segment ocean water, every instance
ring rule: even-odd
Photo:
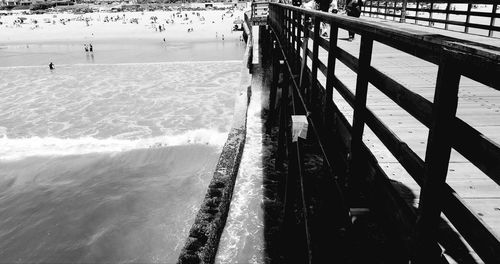
[[[264,125],[262,118],[262,106],[267,104],[268,92],[259,90],[253,87],[251,100],[248,107],[247,118],[247,129],[246,140],[236,181],[227,221],[224,229],[216,256],[215,263],[221,264],[230,263],[236,263],[255,264],[266,263],[264,240],[264,211],[263,198],[264,186],[263,182],[265,165],[263,162],[262,157],[270,154],[271,149],[267,146],[263,145],[264,136],[262,130]]]
[[[138,63],[112,63],[114,55],[105,60],[84,63],[67,56],[66,61],[56,64],[56,69],[50,72],[47,66],[32,66],[38,54],[19,63],[0,67],[0,263],[172,263],[176,261],[210,179],[231,125],[234,95],[240,80],[241,60],[195,61],[176,61],[152,63],[147,59]],[[6,55],[0,51],[0,58]],[[150,54],[144,58],[154,57]]]
[[[164,43],[159,36],[157,40],[150,39],[92,40],[94,53],[85,53],[82,41],[78,42],[64,42],[2,45],[2,41],[0,37],[0,67],[13,66],[44,66],[48,68],[49,62],[53,62],[56,66],[64,64],[84,64],[103,63],[107,64],[120,63],[134,63],[138,62],[147,63],[155,63],[179,61],[217,61],[242,60],[243,53],[245,48],[245,43],[238,40],[217,41],[214,37],[213,41],[208,40],[198,41],[171,41]]]

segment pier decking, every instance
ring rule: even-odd
[[[316,138],[326,161],[325,166],[339,187],[341,196],[346,197],[345,203],[352,213],[343,212],[352,216],[358,206],[375,207],[376,214],[386,216],[394,232],[399,235],[408,258],[416,263],[461,262],[440,233],[440,217],[461,234],[461,239],[476,262],[495,263],[500,261],[500,190],[499,186],[500,130],[500,43],[498,39],[363,17],[359,20],[271,3],[270,24],[280,55],[273,59],[284,61],[280,117],[288,111],[293,115],[305,115],[309,122],[308,138]],[[307,204],[316,193],[310,191],[301,163],[305,154],[302,139],[291,142],[286,117],[279,128],[283,130],[278,159],[287,154],[289,168],[288,177],[297,177],[301,192],[292,194],[301,205],[308,260],[317,259],[322,253],[315,252],[314,237],[310,232],[312,223],[306,219],[316,211]],[[360,190],[370,202],[359,203],[352,200],[353,193]],[[321,37],[318,29],[326,24],[331,26],[330,37]],[[347,29],[358,33],[354,42],[347,41]],[[282,108],[289,101],[292,108]],[[446,250],[443,258],[439,246]]]
[[[452,151],[449,165],[447,181],[450,185],[493,230],[496,234],[500,234],[500,187],[493,181],[456,151]],[[373,46],[372,66],[403,85],[413,92],[419,95],[432,102],[436,85],[438,66],[427,62],[385,45],[377,43]],[[456,116],[469,124],[494,142],[500,142],[500,92],[496,90],[465,77],[461,77],[458,95],[458,104]],[[403,141],[420,156],[424,160],[427,143],[428,129],[372,85],[368,86],[367,107],[372,111]],[[390,178],[401,182],[408,186],[416,196],[414,204],[417,208],[420,188],[394,157],[376,137],[372,131],[368,129],[364,135],[364,143],[371,148],[382,167]],[[423,34],[438,34],[500,47],[500,39],[491,38],[401,23],[384,21],[388,27],[402,29]],[[347,66],[340,63],[336,65],[336,74],[347,86],[351,92],[355,94],[356,76]],[[353,111],[349,104],[338,94],[334,94],[333,99],[339,108],[352,124]],[[351,42],[339,40],[338,45],[356,57],[359,52],[359,36],[355,41]],[[326,64],[328,54],[324,51],[319,54],[319,59]],[[322,84],[326,85],[326,76],[321,74],[318,78]],[[365,20],[379,22],[380,19],[361,17]],[[347,31],[341,30],[339,36],[347,36]],[[308,47],[312,50],[312,44]]]

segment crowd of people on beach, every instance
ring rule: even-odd
[[[26,25],[40,25],[42,29],[54,26],[66,26],[70,25],[72,28],[76,26],[80,23],[85,27],[94,27],[102,23],[139,24],[142,20],[142,24],[156,32],[163,33],[160,38],[165,44],[169,41],[165,33],[170,25],[178,24],[187,25],[184,30],[191,33],[198,29],[199,24],[207,24],[220,23],[224,20],[224,24],[227,28],[227,33],[222,27],[215,35],[216,40],[221,41],[226,41],[230,38],[228,34],[233,32],[233,20],[241,20],[241,13],[234,13],[240,11],[234,10],[227,10],[220,13],[206,13],[194,11],[175,11],[161,16],[157,13],[153,13],[151,17],[144,12],[140,13],[105,14],[80,14],[76,15],[54,14],[33,17],[13,19],[9,21],[9,26],[5,22],[0,26],[12,27],[11,25],[18,27],[26,27]],[[94,61],[94,44],[89,42],[83,43],[83,49],[87,57],[87,61]],[[94,30],[84,34],[87,40],[94,40]],[[51,71],[55,69],[55,65],[52,61],[47,65]],[[243,41],[243,37],[241,35],[238,40]],[[174,33],[177,30],[172,27]],[[25,21],[31,21],[29,24]],[[37,20],[40,22],[33,22]]]

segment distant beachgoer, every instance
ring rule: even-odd
[[[88,52],[89,51],[87,45],[88,44],[84,44],[84,48],[85,52]]]
[[[224,40],[224,34],[222,34],[222,40]]]
[[[93,48],[92,44],[89,44],[89,51],[92,52],[93,52]]]
[[[55,69],[55,67],[53,63],[51,61],[49,64],[49,69],[51,70]]]
[[[166,40],[167,39],[163,38],[163,42],[166,42]]]

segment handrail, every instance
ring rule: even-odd
[[[468,124],[455,116],[460,76],[465,76],[488,86],[496,90],[500,90],[500,48],[423,32],[411,32],[395,28],[390,28],[379,23],[359,20],[344,16],[339,16],[313,10],[307,10],[292,6],[275,3],[270,3],[269,23],[280,44],[287,61],[293,64],[289,67],[290,75],[297,75],[300,67],[292,65],[310,57],[313,66],[305,71],[311,80],[311,86],[306,88],[306,93],[313,100],[317,100],[314,95],[319,92],[326,97],[326,105],[322,111],[312,111],[312,116],[322,115],[324,120],[337,119],[336,129],[349,150],[351,173],[358,177],[363,173],[375,178],[375,182],[387,178],[378,166],[375,158],[367,158],[372,155],[362,141],[364,123],[369,126],[415,180],[422,187],[419,220],[416,226],[416,235],[408,234],[411,238],[407,247],[415,251],[415,259],[422,258],[434,249],[424,245],[428,244],[434,247],[436,240],[434,233],[441,209],[480,257],[487,262],[500,263],[500,239],[467,206],[446,182],[447,170],[451,148],[454,148],[498,184],[500,184],[500,147],[498,143],[484,136]],[[414,93],[396,81],[370,66],[371,51],[374,40],[432,63],[439,66],[435,98],[433,103]],[[387,127],[366,106],[366,87],[369,82],[415,118],[430,129],[426,158],[425,162],[417,155]],[[320,21],[331,25],[330,36],[337,36],[339,28],[347,29],[361,35],[360,59],[351,55],[336,45],[336,39],[330,42],[318,36]],[[330,109],[336,109],[335,103],[331,99],[331,89],[336,89],[354,109],[354,122],[352,127],[342,118],[331,116]],[[358,74],[356,94],[352,94],[332,72],[336,58]],[[329,51],[328,65],[324,65],[318,58],[317,46]],[[316,79],[318,69],[327,77],[327,87],[323,87]],[[300,54],[300,47],[308,39],[314,40],[312,53],[305,44],[304,55]],[[308,25],[303,25],[299,21],[307,21],[306,17],[315,22],[313,32],[309,32]],[[315,103],[303,100],[305,110]],[[442,200],[442,206],[437,202]]]
[[[382,1],[378,0],[367,0],[362,8],[362,13],[371,17],[382,17],[385,19],[391,18],[395,21],[398,17],[400,22],[409,22],[406,20],[412,20],[416,25],[420,22],[427,22],[427,25],[433,27],[437,23],[444,24],[444,29],[449,29],[449,25],[462,26],[464,32],[468,33],[470,28],[482,29],[487,31],[486,36],[493,37],[495,31],[498,35],[500,31],[500,27],[495,24],[495,19],[500,18],[500,14],[497,9],[500,4],[500,0],[425,0],[421,1],[413,0],[386,0]],[[492,9],[488,12],[482,12],[472,11],[473,5],[490,5]],[[489,18],[487,24],[474,22],[471,22],[471,17],[476,17]],[[455,10],[452,6],[458,4],[467,4],[467,10]],[[465,21],[456,18],[451,20],[450,15],[462,15],[466,17]],[[435,8],[435,4],[446,4],[445,9],[439,9]],[[445,18],[439,18],[435,16],[437,14],[444,14]],[[419,13],[427,13],[426,17],[422,17]],[[412,2],[412,6],[408,5]],[[413,14],[409,14],[410,10]]]

